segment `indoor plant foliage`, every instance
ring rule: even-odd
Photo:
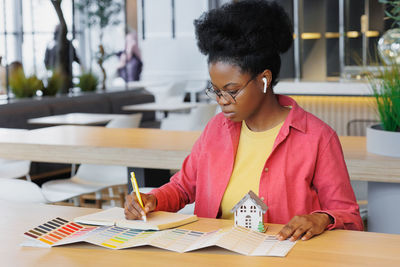
[[[62,88],[64,82],[59,72],[55,71],[49,79],[48,77],[47,84],[43,89],[42,92],[43,92],[43,96],[52,96],[56,95],[58,91]]]
[[[387,11],[385,11],[386,16],[391,19],[393,19],[394,23],[397,27],[400,27],[400,0],[379,0],[379,2],[387,5],[388,7],[389,5],[389,10]]]
[[[392,65],[383,65],[379,70],[379,76],[377,77],[370,75],[369,79],[373,94],[376,100],[378,113],[381,121],[381,126],[383,130],[390,131],[400,131],[400,66],[394,62]]]
[[[98,77],[92,73],[90,72],[86,72],[88,73],[84,73],[79,76],[79,82],[77,86],[82,89],[80,90],[84,92],[87,91],[95,91],[98,85]]]
[[[22,69],[20,69],[14,72],[10,77],[10,87],[16,98],[32,97],[36,95],[36,91],[39,90],[43,90],[44,87],[43,82],[34,75],[27,77],[25,75]]]

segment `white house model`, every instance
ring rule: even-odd
[[[232,208],[231,212],[234,213],[234,217],[235,225],[247,228],[256,231],[263,232],[265,231],[264,226],[264,216],[263,216],[266,212],[268,208],[266,204],[251,190]]]

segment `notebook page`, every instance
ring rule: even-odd
[[[115,207],[109,209],[94,213],[87,215],[81,216],[74,219],[74,221],[79,223],[86,224],[97,225],[110,226],[114,225],[116,221],[122,220],[125,219],[124,210],[123,208]]]
[[[196,215],[188,215],[161,211],[152,212],[147,214],[147,221],[139,220],[129,220],[123,219],[116,221],[116,225],[120,227],[125,227],[133,229],[152,230],[161,230],[180,226],[198,220]]]

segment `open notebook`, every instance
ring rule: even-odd
[[[125,219],[124,210],[123,208],[115,207],[110,209],[109,209],[95,213],[75,218],[74,221],[79,223],[86,224],[94,225],[111,226],[113,225],[132,229],[151,230],[160,230],[177,227],[185,224],[193,222],[198,220],[197,215],[189,215],[167,212],[160,211],[152,212],[147,214],[147,223],[142,220],[129,220]]]

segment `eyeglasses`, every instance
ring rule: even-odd
[[[243,89],[245,89],[248,85],[256,76],[253,76],[242,88],[233,90],[221,90],[217,88],[215,89],[214,90],[215,86],[209,81],[205,92],[207,96],[214,100],[218,102],[218,98],[222,97],[227,101],[230,103],[236,103],[236,98],[240,93]]]

